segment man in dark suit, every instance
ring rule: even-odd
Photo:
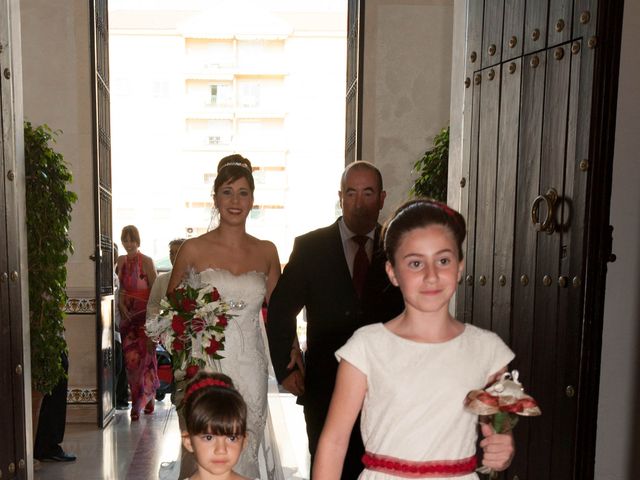
[[[271,297],[268,310],[267,330],[272,361],[279,382],[290,392],[299,396],[299,402],[303,405],[312,463],[331,399],[338,365],[334,352],[346,342],[357,328],[367,324],[389,320],[402,311],[403,303],[399,290],[391,285],[384,270],[385,257],[382,249],[378,219],[386,194],[383,189],[381,174],[375,166],[367,162],[359,161],[348,165],[342,176],[339,195],[343,216],[330,226],[313,231],[296,238],[289,261]],[[361,457],[364,451],[360,435],[359,422],[356,422],[345,460],[342,479],[355,480],[363,468]],[[306,307],[307,341],[305,356],[305,373],[297,368],[289,369],[292,345],[296,348],[296,317],[303,307]]]

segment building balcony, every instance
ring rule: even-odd
[[[236,77],[283,77],[287,76],[289,72],[283,62],[272,63],[272,62],[257,61],[249,65],[224,65],[198,62],[187,65],[183,74],[186,80],[212,80],[229,81]]]

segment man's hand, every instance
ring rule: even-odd
[[[286,365],[287,370],[291,370],[297,368],[301,372],[303,377],[305,371],[303,357],[302,352],[299,347],[295,347],[291,349],[290,358],[290,362]]]
[[[294,395],[299,396],[304,393],[304,377],[301,371],[295,370],[287,376],[282,382],[282,386],[288,391]]]
[[[496,434],[491,425],[482,423],[481,428],[484,439],[480,442],[480,446],[483,450],[483,455],[482,464],[496,471],[501,471],[508,468],[515,453],[515,449],[512,435],[510,433],[506,434]]]

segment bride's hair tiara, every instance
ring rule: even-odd
[[[201,389],[207,387],[211,387],[232,388],[230,385],[223,381],[216,379],[210,378],[206,378],[191,385],[187,390],[184,396],[184,402],[186,403],[189,397],[196,392]]]
[[[247,164],[240,162],[229,162],[224,164],[224,165],[220,167],[219,172],[225,168],[231,166],[238,166],[243,168],[249,171],[250,172],[252,172],[252,170]]]

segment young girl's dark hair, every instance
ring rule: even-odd
[[[463,260],[462,245],[466,235],[466,224],[462,215],[445,204],[441,202],[425,198],[421,198],[406,202],[398,208],[386,223],[382,233],[384,240],[384,249],[388,260],[393,266],[395,261],[394,256],[403,235],[414,229],[427,227],[431,225],[441,225],[446,227],[453,233],[458,249],[458,259]]]
[[[230,377],[220,373],[199,372],[186,387],[182,407],[184,411],[187,432],[191,435],[208,434],[224,436],[234,435],[239,436],[246,436],[247,424],[247,406],[240,393],[236,390]]]
[[[213,192],[214,194],[218,191],[219,187],[229,182],[234,182],[240,178],[244,178],[248,181],[251,191],[254,192],[255,188],[255,184],[252,172],[252,166],[250,161],[241,155],[237,154],[233,154],[225,157],[219,161],[217,169],[217,176],[214,182]]]

